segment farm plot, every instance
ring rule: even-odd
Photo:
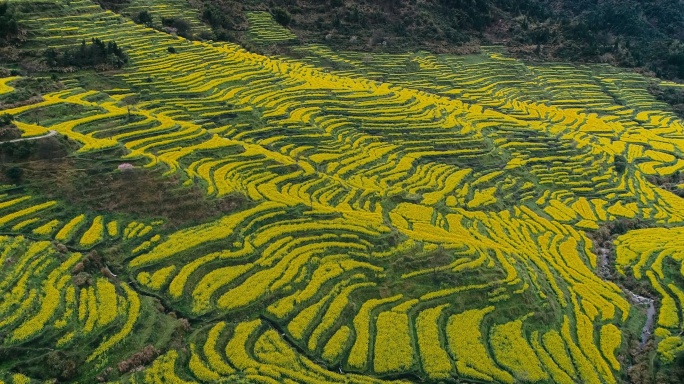
[[[684,243],[684,233],[681,228],[655,228],[633,231],[620,237],[617,241],[617,264],[618,272],[624,276],[628,274],[638,280],[645,280],[649,282],[653,289],[658,294],[660,302],[657,325],[654,333],[658,341],[658,351],[663,361],[668,363],[673,361],[678,353],[684,350],[684,341],[681,336],[682,322],[682,309],[684,294],[681,283],[684,272],[682,265],[682,259]]]
[[[286,28],[277,23],[269,12],[247,12],[247,18],[249,22],[249,33],[252,40],[258,43],[263,44],[283,42],[292,40],[296,40],[296,36]]]
[[[155,226],[159,226],[160,222],[148,223],[133,221],[121,221],[116,217],[108,215],[74,214],[67,206],[56,201],[46,201],[40,197],[19,193],[13,187],[0,185],[0,231],[4,234],[14,236],[27,236],[39,240],[53,240],[65,244],[78,251],[87,251],[104,243],[118,243],[139,251],[147,249],[154,243],[160,240],[160,236],[156,232]]]
[[[3,341],[4,355],[11,351],[21,351],[18,356],[3,355],[3,366],[8,367],[19,367],[26,372],[40,372],[40,368],[31,365],[26,358],[30,356],[26,351],[27,346],[65,353],[69,357],[63,359],[65,374],[76,368],[70,364],[83,364],[83,371],[96,372],[113,363],[133,350],[169,337],[173,331],[173,319],[158,316],[150,310],[150,299],[141,296],[124,282],[113,283],[105,278],[86,277],[87,274],[74,275],[73,271],[84,268],[84,263],[93,262],[89,257],[80,253],[66,253],[47,241],[32,241],[20,236],[0,236],[2,247],[0,260],[5,267],[0,275],[0,285],[3,291],[0,330],[5,336]],[[78,345],[89,345],[88,349],[80,349]],[[13,382],[21,382],[16,377],[12,377]],[[150,332],[154,328],[158,329],[156,333]]]
[[[135,17],[141,12],[146,11],[150,14],[154,25],[163,25],[163,19],[174,20],[182,20],[191,26],[192,33],[198,34],[204,31],[208,32],[210,28],[200,22],[198,12],[189,5],[187,1],[179,0],[167,0],[163,1],[143,0],[134,0],[128,2],[123,8],[122,13],[130,16]]]
[[[167,347],[148,369],[122,378],[134,382],[213,382],[241,377],[258,382],[376,382],[395,380],[437,382],[448,379],[502,382],[614,383],[620,380],[627,343],[626,324],[641,320],[621,289],[597,276],[598,259],[587,233],[611,221],[638,219],[662,226],[683,225],[684,211],[679,197],[650,183],[648,176],[670,176],[684,167],[683,122],[646,93],[647,80],[603,66],[529,65],[490,52],[474,58],[425,54],[399,55],[332,52],[321,46],[299,46],[301,59],[259,56],[236,45],[185,41],[129,22],[86,1],[71,1],[52,13],[25,22],[36,31],[35,42],[56,47],[72,45],[87,37],[114,40],[130,54],[131,64],[117,75],[130,89],[99,92],[75,87],[45,96],[41,102],[8,110],[19,123],[30,124],[32,113],[58,106],[75,110],[68,119],[41,120],[41,125],[80,143],[80,153],[116,148],[205,190],[212,197],[244,195],[254,204],[215,220],[161,234],[148,223],[122,222],[91,212],[50,217],[60,203],[14,194],[0,197],[0,227],[14,231],[7,241],[20,241],[19,234],[35,234],[39,240],[54,239],[83,250],[124,241],[120,260],[130,281],[115,284],[101,277],[77,291],[64,267],[46,265],[40,289],[78,296],[63,329],[85,338],[96,328],[122,324],[128,338],[134,300],[152,294],[177,313],[194,321],[186,344]],[[649,280],[663,298],[658,334],[660,355],[665,361],[679,349],[681,287],[668,266],[677,252],[658,249],[662,239],[680,232],[658,228],[654,233],[631,232],[618,242],[618,264]],[[53,313],[70,299],[65,296],[40,321],[27,319],[18,305],[8,307],[14,333],[29,340],[58,315]],[[288,34],[263,20],[267,15],[251,14],[258,39],[285,39]],[[112,361],[114,342],[89,349],[102,368]],[[108,294],[125,310],[99,315],[98,296]],[[129,110],[123,99],[142,88],[149,95]],[[14,299],[29,297],[31,290],[18,284],[19,276],[6,284],[21,290]],[[4,246],[29,264],[31,252]],[[629,163],[623,171],[614,166],[618,155]],[[340,63],[337,69],[323,68],[329,60]],[[124,125],[110,122],[131,115]],[[60,36],[49,32],[68,25]],[[656,238],[649,248],[641,239]]]

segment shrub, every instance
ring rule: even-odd
[[[7,113],[3,113],[5,114],[0,115],[0,127],[11,125],[14,118],[11,114]]]
[[[121,362],[117,365],[117,367],[120,373],[126,373],[136,368],[150,363],[159,355],[159,351],[152,345],[147,345],[140,351],[132,355],[128,359]]]

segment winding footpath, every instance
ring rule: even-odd
[[[5,141],[0,142],[0,144],[13,143],[25,141],[29,141],[41,139],[51,137],[56,135],[58,131],[52,130],[51,129],[48,133],[40,136],[31,137],[15,139],[11,140]]]

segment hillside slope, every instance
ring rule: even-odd
[[[324,42],[334,48],[402,50],[428,49],[437,52],[472,52],[477,45],[505,44],[511,52],[522,57],[581,61],[602,62],[631,67],[642,67],[662,77],[684,79],[684,3],[680,0],[556,0],[552,1],[536,0],[507,1],[503,0],[324,0],[272,0],[265,4],[261,1],[209,0],[191,0],[205,20],[213,24],[217,35],[223,38],[233,36],[246,25],[245,10],[269,10],[306,42]]]
[[[287,45],[289,55],[263,55],[233,43],[187,40],[168,22],[169,34],[137,23],[86,0],[48,2],[16,1],[18,24],[27,31],[28,41],[20,49],[43,60],[44,73],[15,66],[1,71],[0,90],[0,119],[26,136],[54,129],[61,151],[45,161],[35,160],[40,151],[27,142],[0,144],[0,382],[13,384],[56,379],[65,382],[175,383],[545,383],[680,383],[675,370],[684,350],[684,204],[684,121],[647,91],[652,84],[674,89],[682,86],[601,64],[529,63],[509,57],[501,47],[484,47],[474,55],[346,51],[303,41],[263,11],[246,9],[244,38],[256,46]],[[196,15],[187,2],[134,0],[155,15]],[[81,69],[70,56],[94,59]],[[185,32],[201,35],[203,26],[197,22]],[[214,201],[213,205],[189,204],[187,200]],[[56,177],[50,163],[65,165]],[[143,179],[150,172],[163,181]]]
[[[423,49],[439,53],[474,53],[481,45],[504,44],[515,57],[536,60],[555,60],[608,63],[619,66],[638,68],[663,78],[684,79],[684,2],[680,0],[556,0],[552,1],[538,0],[507,1],[503,0],[327,0],[272,0],[268,2],[252,0],[174,0],[170,7],[164,2],[164,11],[156,22],[161,24],[161,16],[182,19],[196,25],[196,17],[188,13],[189,6],[197,11],[197,15],[213,32],[195,26],[196,38],[230,41],[250,46],[244,32],[249,28],[249,11],[268,11],[282,24],[291,30],[304,42],[324,43],[334,49],[399,52]],[[154,2],[147,0],[98,0],[101,5],[135,17],[141,10],[158,8]]]

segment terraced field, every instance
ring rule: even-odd
[[[247,382],[266,383],[494,382],[623,383],[629,362],[627,350],[646,318],[629,293],[598,274],[603,264],[589,234],[616,220],[641,220],[657,228],[628,232],[616,242],[617,271],[648,283],[658,295],[657,358],[667,365],[683,349],[684,272],[682,261],[684,210],[681,198],[651,183],[648,176],[670,176],[684,169],[684,124],[646,91],[650,79],[606,66],[534,65],[506,58],[493,47],[476,56],[334,52],[323,46],[299,45],[296,57],[264,57],[231,44],[189,41],[148,29],[83,0],[57,2],[43,13],[22,21],[32,29],[34,42],[57,48],[78,44],[83,39],[115,40],[130,56],[130,63],[114,76],[128,87],[96,92],[65,81],[66,89],[43,96],[43,101],[2,111],[13,115],[18,126],[41,131],[52,130],[80,144],[79,154],[125,148],[126,160],[181,177],[186,185],[199,185],[210,197],[245,195],[250,206],[210,222],[171,231],[160,222],[88,211],[7,185],[0,191],[1,347],[0,363],[7,384],[43,378],[28,362],[51,350],[69,356],[74,348],[88,350],[79,361],[79,378],[88,383],[96,378],[133,383]],[[161,354],[141,372],[106,371],[147,344],[155,345]],[[269,42],[295,39],[262,13],[254,13],[252,38]],[[122,267],[118,278],[88,253],[111,251]],[[75,283],[79,268],[97,265],[90,281]],[[148,95],[129,110],[122,100],[142,91]],[[1,79],[0,93],[12,92],[12,79]],[[616,171],[615,157],[626,158],[626,170]],[[186,335],[179,337],[180,319],[188,318]],[[35,111],[51,117],[36,124]]]

